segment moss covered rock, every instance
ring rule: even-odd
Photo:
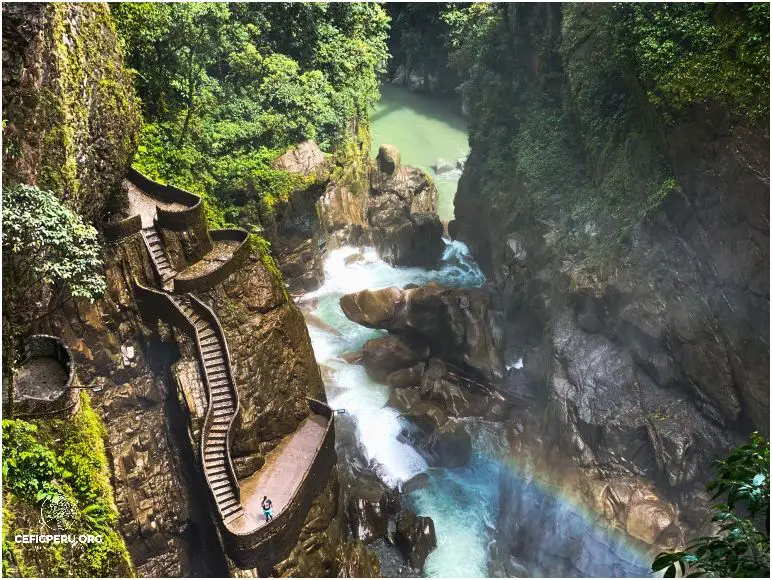
[[[129,74],[123,65],[123,56],[107,5],[64,3],[29,4],[3,4],[3,105],[4,113],[3,186],[22,182],[53,190],[74,209],[93,222],[121,206],[121,180],[135,152],[141,117]]]

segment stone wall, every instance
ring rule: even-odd
[[[314,457],[301,484],[282,510],[269,522],[251,533],[235,534],[226,529],[222,531],[226,548],[233,559],[242,568],[256,568],[262,576],[270,575],[274,565],[284,559],[292,550],[296,543],[304,521],[304,514],[308,513],[313,503],[325,487],[336,462],[334,418],[332,411],[325,405],[311,400],[309,406],[312,411],[330,418],[327,428]]]
[[[239,243],[229,258],[214,269],[194,277],[174,279],[174,293],[183,293],[209,290],[223,282],[233,273],[244,265],[250,254],[249,235],[245,230],[233,229],[221,229],[219,230],[210,230],[209,235],[213,242],[222,241],[235,241]]]

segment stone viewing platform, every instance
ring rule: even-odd
[[[241,481],[241,502],[245,512],[238,518],[230,523],[229,528],[238,533],[247,533],[263,527],[266,523],[261,506],[263,496],[267,495],[273,501],[273,513],[275,518],[285,511],[301,485],[310,465],[323,442],[329,422],[328,418],[312,413],[294,433],[286,437],[266,458],[265,464],[251,476]]]
[[[32,335],[25,340],[24,349],[24,359],[14,378],[13,403],[14,417],[68,416],[78,411],[79,399],[78,389],[74,388],[76,381],[75,369],[69,350],[59,338],[47,335]]]

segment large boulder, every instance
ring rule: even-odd
[[[394,174],[400,167],[400,153],[395,146],[388,144],[384,144],[379,147],[379,151],[376,158],[378,170],[383,174],[390,175]]]
[[[399,516],[397,520],[396,537],[396,543],[397,547],[413,568],[423,572],[424,563],[429,554],[437,545],[434,523],[431,517],[423,516],[418,516],[411,509],[405,509]]]
[[[396,318],[397,314],[404,303],[404,292],[398,288],[393,287],[375,291],[369,290],[364,290],[356,293],[344,295],[340,300],[340,306],[348,318],[362,325],[372,328],[387,328],[391,321]]]
[[[395,517],[400,507],[399,496],[379,480],[375,475],[366,472],[359,475],[353,488],[349,490],[346,505],[346,520],[352,537],[366,543],[386,536],[388,529],[388,522]]]
[[[397,334],[413,338],[417,337],[429,344],[432,355],[472,370],[487,380],[497,382],[503,379],[505,369],[499,353],[501,331],[495,318],[490,310],[488,293],[483,290],[471,289],[450,289],[431,282],[425,286],[403,290],[393,287],[374,291],[366,290],[341,297],[341,307],[348,318],[367,327],[385,329]]]
[[[413,350],[397,337],[389,335],[381,338],[371,340],[365,343],[362,358],[365,369],[369,375],[379,382],[386,382],[388,375],[394,371],[411,367],[420,361]]]

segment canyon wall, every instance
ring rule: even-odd
[[[490,72],[469,82],[471,153],[460,182],[450,234],[467,243],[490,279],[507,319],[507,357],[512,362],[523,356],[523,373],[543,409],[543,417],[513,421],[513,453],[527,456],[555,477],[566,477],[585,503],[647,544],[674,545],[703,525],[706,497],[700,486],[712,476],[711,463],[756,429],[768,435],[769,397],[769,138],[766,119],[750,120],[722,102],[695,103],[679,110],[659,106],[646,91],[632,62],[620,56],[606,5],[549,5],[502,7],[479,58]],[[502,520],[501,543],[515,549],[506,521]],[[507,502],[503,497],[502,517],[516,517]],[[648,490],[636,499],[638,487]]]

